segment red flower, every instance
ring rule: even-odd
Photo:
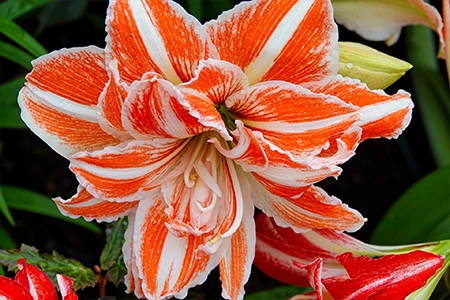
[[[34,266],[26,263],[26,258],[18,259],[17,265],[20,271],[15,275],[15,280],[0,275],[0,299],[13,300],[58,300],[58,296],[53,284],[47,275]],[[62,294],[63,300],[77,300],[78,298],[72,288],[72,280],[66,276],[58,274],[57,277],[58,284]]]

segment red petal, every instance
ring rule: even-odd
[[[306,265],[318,258],[323,258],[326,265],[321,276],[326,277],[338,275],[345,272],[334,258],[336,254],[320,247],[316,245],[306,235],[294,233],[292,229],[288,228],[282,228],[276,225],[272,219],[268,218],[265,214],[261,213],[256,219],[257,240],[256,245],[256,252],[254,264],[265,273],[271,277],[288,284],[302,286],[309,286],[308,274],[306,270],[300,269],[293,264],[293,261]]]
[[[337,29],[333,19],[331,2],[322,0],[310,1],[280,0],[276,2],[266,0],[260,1],[243,2],[233,9],[222,14],[217,21],[212,21],[206,24],[208,30],[221,58],[242,68],[249,78],[252,84],[259,81],[276,80],[282,80],[298,84],[313,81],[319,81],[337,72],[338,53],[337,42]]]
[[[10,300],[33,300],[33,298],[26,288],[21,284],[18,282],[6,277],[2,276],[0,276],[0,297],[1,299]]]
[[[33,265],[27,264],[25,258],[23,258],[18,260],[17,267],[18,265],[19,271],[15,276],[15,280],[24,286],[28,290],[35,300],[57,300],[58,296],[52,282],[47,276],[47,275]]]
[[[58,274],[56,276],[58,284],[63,300],[78,300],[78,298],[74,291],[72,290],[73,284],[73,283],[72,279],[64,275]]]
[[[371,258],[362,256],[356,257],[351,253],[344,253],[336,258],[346,269],[350,278],[336,277],[327,278],[322,280],[323,283],[332,296],[337,300],[344,299],[348,300],[355,299],[404,299],[410,294],[424,286],[429,278],[443,265],[444,257],[418,250],[404,254],[387,255],[379,258]]]
[[[163,75],[167,80],[177,83],[191,79],[200,60],[208,58],[214,49],[205,30],[197,20],[185,12],[181,6],[171,1],[163,0],[116,0],[110,2],[107,19],[107,50],[109,62],[117,58],[119,71],[123,79],[129,83],[140,79],[144,73],[152,71]]]
[[[351,79],[339,76],[337,80],[332,81],[322,86],[313,86],[309,88],[315,92],[333,95],[346,102],[357,106],[361,108],[362,118],[357,124],[363,129],[362,140],[381,137],[390,138],[397,138],[410,122],[413,105],[409,93],[401,90],[392,96],[388,95],[381,90],[371,91],[363,84]]]
[[[303,269],[303,268],[307,270],[309,284],[314,288],[317,300],[323,300],[322,291],[322,285],[321,281],[322,271],[322,264],[323,260],[320,258],[318,258],[306,265],[301,264],[295,261],[292,263],[299,268]]]

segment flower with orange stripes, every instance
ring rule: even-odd
[[[210,22],[201,24],[178,4],[168,0],[111,0],[106,18],[107,44],[104,50],[93,46],[60,50],[35,60],[19,99],[23,121],[56,151],[70,160],[70,167],[80,183],[78,193],[69,200],[55,199],[60,211],[70,217],[109,222],[125,216],[129,218],[123,251],[128,273],[125,279],[129,291],[146,298],[185,297],[189,288],[202,283],[213,268],[219,266],[224,298],[242,299],[255,251],[254,205],[273,218],[278,224],[302,232],[312,228],[355,231],[365,222],[362,216],[312,184],[341,172],[340,165],[351,157],[359,143],[368,138],[396,138],[408,124],[413,106],[409,94],[402,90],[391,96],[381,91],[372,91],[358,81],[339,76],[337,29],[329,0],[267,0],[243,2]]]

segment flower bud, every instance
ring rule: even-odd
[[[396,81],[408,71],[412,68],[412,65],[404,61],[378,51],[372,48],[358,43],[346,42],[339,42],[340,51],[339,68],[339,74],[349,77],[358,79],[362,82],[366,83],[370,89],[383,89],[389,86]]]

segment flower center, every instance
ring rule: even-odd
[[[225,124],[226,128],[230,131],[234,131],[236,128],[235,121],[235,117],[231,114],[229,110],[224,103],[216,106],[216,110],[218,111],[221,116],[221,117]]]

